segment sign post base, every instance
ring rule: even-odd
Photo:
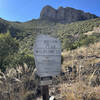
[[[48,85],[44,85],[46,86],[42,86],[42,92],[43,100],[49,100],[49,90]]]

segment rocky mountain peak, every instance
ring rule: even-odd
[[[40,14],[40,19],[52,19],[52,20],[56,18],[56,9],[55,9],[50,6],[45,6],[42,10]]]
[[[40,19],[46,19],[56,21],[56,22],[67,23],[78,21],[88,20],[89,19],[97,18],[99,17],[93,14],[83,12],[85,11],[78,10],[70,7],[62,8],[64,7],[60,7],[57,9],[52,8],[54,7],[49,6],[45,6],[42,10],[40,15]]]
[[[61,5],[58,9],[59,10],[64,9]]]

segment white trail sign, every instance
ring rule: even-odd
[[[35,41],[34,48],[33,47],[34,52],[35,62],[37,70],[37,74],[41,77],[46,77],[59,75],[61,71],[61,43],[59,39],[52,37],[48,35],[38,35]]]

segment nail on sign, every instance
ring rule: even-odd
[[[37,69],[37,73],[40,77],[55,76],[60,74],[61,70],[61,43],[59,39],[52,37],[48,35],[38,35],[35,41],[34,47],[33,51],[34,49],[34,54],[36,67]]]

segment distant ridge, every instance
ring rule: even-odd
[[[77,24],[77,21],[81,21],[93,19],[96,20],[96,24],[99,20],[100,22],[100,18],[97,16],[93,14],[87,13],[83,12],[85,11],[77,10],[76,9],[69,7],[65,7],[67,8],[60,7],[57,9],[55,9],[50,6],[45,6],[42,10],[40,14],[40,18],[36,19],[33,19],[26,22],[20,22],[16,21],[14,22],[5,20],[5,19],[0,18],[0,33],[5,33],[9,31],[10,31],[11,35],[15,37],[16,37],[16,33],[17,34],[20,36],[17,36],[18,38],[21,37],[20,35],[23,34],[22,38],[23,37],[28,36],[24,34],[34,34],[33,33],[35,34],[41,32],[39,33],[43,32],[44,34],[44,32],[49,33],[47,32],[55,31],[52,29],[51,31],[51,27],[55,27],[55,28],[56,29],[59,30],[59,28],[57,29],[58,25],[56,28],[55,25],[56,22],[56,24],[58,23],[69,24],[67,23],[76,22]],[[93,21],[92,20],[88,22],[92,22],[91,21],[94,23],[92,24],[95,25],[94,21]],[[48,28],[45,27],[49,26],[48,27]],[[95,19],[96,18],[98,19]],[[71,30],[72,32],[72,29]],[[86,31],[85,32],[86,34]]]
[[[54,7],[49,6],[45,6],[42,10],[40,14],[40,19],[43,19],[50,20],[62,23],[68,23],[77,21],[81,21],[91,19],[97,18],[99,17],[95,15],[90,13],[85,13],[84,11],[75,9],[70,7],[62,8],[64,7],[60,7],[57,9],[52,8]]]

